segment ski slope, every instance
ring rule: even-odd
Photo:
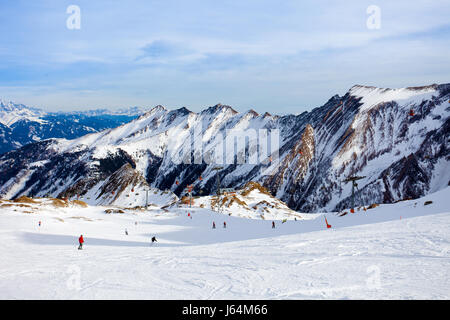
[[[200,208],[172,208],[169,212],[156,208],[145,211],[126,210],[122,213],[105,214],[104,210],[111,207],[92,206],[85,208],[77,207],[57,208],[45,206],[35,211],[19,206],[0,207],[0,299],[450,299],[450,186],[443,190],[420,199],[380,206],[340,217],[334,213],[318,214],[309,219],[275,221],[276,229],[271,228],[272,220],[245,219]],[[77,239],[82,233],[86,243],[83,250],[77,250]],[[158,243],[150,245],[151,236],[156,236]],[[324,215],[332,228],[326,229]],[[425,207],[424,201],[434,201]],[[228,228],[222,228],[225,220]],[[212,229],[213,220],[217,229]]]

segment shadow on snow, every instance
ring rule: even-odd
[[[22,236],[24,240],[30,243],[44,245],[65,245],[78,246],[78,236],[63,235],[47,234],[41,234],[28,232],[24,232]],[[152,246],[165,247],[174,247],[185,246],[182,244],[175,244],[159,243],[159,242],[155,245],[150,242],[125,241],[119,240],[106,239],[96,238],[84,237],[85,243],[82,245],[87,246],[110,246],[117,247],[115,246],[130,247],[148,247]]]

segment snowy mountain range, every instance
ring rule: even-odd
[[[361,176],[356,191],[356,204],[389,203],[409,198],[417,198],[444,188],[450,184],[450,154],[449,150],[450,114],[450,84],[393,89],[355,85],[343,96],[335,95],[322,106],[298,115],[277,116],[266,113],[261,115],[252,110],[240,114],[229,106],[219,104],[196,113],[184,108],[169,111],[160,105],[129,122],[114,128],[88,134],[75,139],[51,139],[30,144],[0,156],[0,195],[5,198],[14,198],[23,195],[66,197],[89,195],[92,203],[113,203],[134,192],[142,194],[147,187],[174,192],[177,196],[184,195],[186,186],[192,185],[194,195],[207,195],[217,192],[217,175],[223,188],[241,188],[250,181],[257,181],[294,210],[308,212],[339,210],[350,207],[352,185],[343,181],[350,176]],[[244,135],[244,142],[222,152],[227,145],[230,135],[238,139]]]
[[[97,132],[109,128],[114,128],[135,118],[140,114],[145,112],[145,108],[135,107],[113,111],[105,109],[69,112],[49,112],[36,108],[26,106],[22,104],[16,104],[11,101],[7,102],[0,99],[0,154],[4,153],[30,143],[51,138],[60,138],[73,139],[93,132]]]

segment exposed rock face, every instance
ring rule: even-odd
[[[217,195],[196,198],[194,203],[198,206],[211,209],[222,213],[240,217],[255,219],[271,220],[275,219],[280,220],[288,219],[292,220],[297,219],[299,220],[312,218],[311,214],[298,213],[289,208],[285,203],[272,195],[268,189],[256,182],[250,181],[241,189],[230,192],[225,192],[218,197]],[[186,199],[182,204],[189,204],[189,199]]]
[[[208,195],[216,192],[216,166],[224,167],[218,171],[222,187],[241,188],[249,181],[258,181],[294,210],[308,212],[336,210],[350,206],[351,185],[342,181],[350,175],[366,176],[358,181],[357,204],[392,202],[406,198],[415,198],[448,186],[450,179],[450,154],[449,150],[450,122],[450,84],[400,89],[385,89],[356,85],[342,97],[335,95],[323,106],[298,115],[273,116],[268,113],[261,115],[253,111],[238,113],[229,106],[217,105],[198,113],[191,112],[185,108],[169,111],[160,105],[131,122],[116,128],[90,134],[74,140],[55,139],[38,142],[0,156],[0,195],[9,198],[32,194],[59,196],[80,194],[93,196],[101,203],[114,202],[120,192],[126,193],[137,185],[170,190],[179,196],[184,194],[185,187],[192,184],[194,195]],[[272,154],[260,154],[265,135],[260,135],[261,130],[273,131],[279,130],[279,158],[272,160]],[[236,144],[236,152],[222,154],[215,152],[225,145],[224,140],[238,129],[250,132],[242,145]],[[260,150],[258,162],[251,163],[250,159]]]
[[[298,142],[296,142],[280,164],[277,171],[272,175],[267,178],[264,182],[264,184],[270,187],[271,191],[275,194],[291,193],[296,187],[300,185],[307,174],[310,163],[314,158],[314,150],[315,146],[314,139],[314,130],[311,125],[307,124]]]

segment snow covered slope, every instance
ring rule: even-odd
[[[298,115],[274,116],[267,113],[261,115],[252,110],[240,114],[229,106],[219,104],[196,114],[184,108],[170,111],[159,105],[135,120],[117,127],[71,140],[58,139],[36,143],[0,157],[0,195],[11,197],[30,194],[66,197],[83,196],[90,193],[126,164],[143,177],[150,187],[172,191],[178,196],[184,196],[187,185],[193,185],[193,195],[210,195],[216,192],[216,165],[222,166],[218,173],[222,188],[240,188],[250,181],[258,182],[295,211],[310,212],[340,210],[351,206],[351,185],[342,181],[354,175],[366,177],[359,181],[355,204],[389,203],[410,198],[417,198],[446,187],[450,182],[450,84],[398,89],[386,89],[356,85],[342,97],[335,95],[323,106]],[[265,144],[264,135],[257,137],[251,134],[263,129],[270,133],[279,130],[279,159],[272,153],[259,153],[258,162],[249,162]],[[236,146],[236,152],[228,152],[217,155],[212,151],[221,149],[232,130],[242,130],[249,133],[247,142]],[[107,190],[116,194],[122,186],[118,184]],[[105,193],[96,193],[97,203],[106,203],[100,197]],[[192,152],[199,144],[202,152]],[[47,161],[45,165],[35,166],[42,161]],[[254,147],[257,140],[260,148]]]
[[[36,204],[25,199],[16,202],[4,201],[0,202],[0,271],[0,299],[450,299],[450,285],[450,187],[422,198],[385,205],[343,216],[330,213],[308,220],[289,220],[285,223],[277,223],[275,229],[271,229],[271,221],[239,218],[211,211],[207,208],[185,209],[172,208],[168,212],[156,207],[148,211],[125,209],[123,213],[105,214],[110,207],[85,207],[71,203],[56,205],[46,200],[35,200]],[[84,250],[77,250],[77,239],[82,233],[85,240]],[[155,235],[158,243],[151,245],[149,239]],[[327,229],[324,220],[325,216],[333,228]],[[216,230],[211,228],[213,220],[217,226]],[[221,227],[224,220],[228,227]]]

